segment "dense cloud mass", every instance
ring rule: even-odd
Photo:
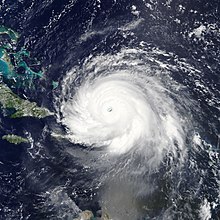
[[[8,83],[9,87],[22,98],[34,101],[40,106],[48,108],[53,114],[41,120],[26,117],[17,119],[6,117],[6,111],[0,110],[0,135],[17,134],[27,138],[28,142],[15,146],[0,139],[0,189],[0,219],[73,219],[92,212],[96,220],[103,218],[118,220],[163,219],[218,219],[220,215],[219,160],[220,109],[219,70],[220,43],[219,0],[197,0],[193,1],[169,0],[26,0],[19,1],[0,0],[0,24],[19,32],[17,43],[4,46],[4,53],[11,48],[6,61],[11,59],[15,67],[18,60],[26,62],[26,69],[37,71],[41,68],[44,73],[42,78],[34,80],[35,89],[16,89]],[[0,49],[3,41],[8,42],[6,35],[0,34]],[[29,51],[33,61],[24,55],[24,51]],[[23,51],[17,59],[12,59],[19,51]],[[20,72],[25,79],[25,68]],[[12,115],[14,110],[10,109]]]

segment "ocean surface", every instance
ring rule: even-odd
[[[37,102],[39,106],[45,107],[56,114],[45,119],[27,118],[10,119],[0,112],[0,136],[12,132],[27,138],[30,143],[16,145],[10,144],[4,140],[0,140],[0,220],[21,219],[39,220],[54,219],[75,219],[83,210],[91,210],[97,219],[103,212],[109,215],[112,220],[124,220],[161,219],[165,220],[220,219],[220,58],[220,6],[218,0],[78,0],[0,0],[0,24],[17,31],[20,35],[17,50],[23,47],[37,59],[45,73],[44,78],[35,81],[35,89],[26,88],[14,90],[19,96]],[[58,88],[52,88],[51,81],[58,82]]]

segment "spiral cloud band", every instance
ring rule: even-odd
[[[162,85],[156,77],[148,73],[148,70],[141,67],[141,69],[127,64],[126,68],[119,67],[106,70],[100,74],[95,73],[85,77],[80,85],[71,97],[62,102],[62,122],[68,129],[70,138],[72,142],[94,147],[102,147],[110,154],[115,155],[119,155],[131,152],[138,152],[146,157],[151,164],[156,165],[162,160],[165,154],[170,153],[175,157],[178,151],[184,149],[184,124],[180,116],[175,110],[175,105],[171,98],[167,95],[167,91]],[[67,75],[66,83],[74,82],[68,78],[74,78],[74,72]],[[103,65],[103,70],[105,65],[113,65],[111,61],[106,60],[98,65]]]

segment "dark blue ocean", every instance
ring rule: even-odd
[[[37,59],[45,73],[43,79],[36,80],[34,89],[25,88],[12,90],[21,97],[28,99],[56,113],[44,119],[28,118],[11,119],[0,112],[0,135],[14,133],[29,138],[30,143],[14,145],[0,139],[0,220],[24,219],[37,220],[75,219],[83,210],[91,210],[97,220],[102,211],[108,213],[111,219],[116,220],[162,219],[167,220],[197,220],[220,219],[220,20],[220,1],[214,0],[98,0],[0,0],[0,24],[17,31],[20,35],[17,50],[23,47]],[[102,149],[97,150],[65,138],[68,128],[57,119],[65,117],[61,105],[74,97],[75,92],[91,74],[92,79],[106,71],[111,73],[116,69],[130,70],[132,64],[132,71],[149,72],[150,77],[160,79],[175,109],[181,117],[180,122],[188,121],[183,129],[185,157],[180,161],[181,154],[177,149],[177,160],[173,159],[168,152],[154,171],[145,170],[138,172],[143,161],[141,156],[131,155],[136,158],[127,168],[129,153],[116,159],[104,159]],[[166,106],[168,102],[165,98],[163,102],[158,103],[159,108]],[[126,167],[126,177],[121,179],[123,172],[122,167]],[[58,88],[52,88],[52,81],[58,82]],[[151,96],[152,104],[157,102],[156,96]],[[116,166],[120,163],[120,169]],[[108,165],[104,164],[108,160]]]

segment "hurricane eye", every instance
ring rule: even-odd
[[[112,112],[113,111],[112,107],[108,107],[107,110],[108,112]]]

